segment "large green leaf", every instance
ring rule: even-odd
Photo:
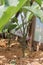
[[[8,27],[9,32],[10,31],[18,26],[15,24],[10,24]]]
[[[31,7],[23,7],[26,9],[36,16],[40,18],[43,23],[43,10],[39,9],[40,8],[34,7],[34,8],[30,6]]]
[[[36,1],[40,6],[42,4],[42,0],[36,0]]]
[[[0,4],[3,5],[5,3],[4,0],[0,0]]]
[[[4,12],[2,17],[0,19],[0,30],[1,32],[5,24],[7,24],[11,17],[16,14],[25,3],[27,0],[19,0],[19,4],[15,7],[13,6],[9,6],[5,12]]]

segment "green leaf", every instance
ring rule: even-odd
[[[42,4],[42,0],[36,0],[36,1],[40,6]]]
[[[33,15],[32,13],[28,11],[27,14],[26,18],[28,22],[29,21],[32,19]]]
[[[12,18],[11,22],[12,21],[14,24],[15,22],[18,23],[18,20],[16,17]]]
[[[8,0],[3,0],[5,1],[5,5],[8,6],[9,6]]]
[[[8,27],[9,32],[10,31],[15,28],[16,28],[17,25],[15,24],[10,24]]]
[[[0,4],[2,5],[6,3],[5,2],[4,0],[0,0]]]
[[[23,7],[26,9],[36,16],[40,18],[43,23],[43,10],[42,10],[38,8],[28,7]]]
[[[22,9],[22,7],[26,2],[28,0],[19,0],[19,4],[15,7],[13,6],[9,6],[7,9],[3,14],[3,15],[0,19],[0,31],[2,31],[3,27],[8,23],[12,16],[16,14],[20,9],[21,7]]]

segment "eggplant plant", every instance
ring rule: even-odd
[[[24,43],[20,45],[22,46],[23,52],[23,54],[27,44],[26,43],[27,30],[24,29],[27,29],[28,25],[33,16],[35,16],[37,17],[40,18],[41,21],[43,22],[43,10],[42,11],[41,5],[43,0],[36,0],[34,1],[34,0],[14,0],[13,4],[11,4],[12,1],[8,1],[8,0],[5,1],[5,0],[4,1],[5,3],[4,3],[4,7],[6,9],[2,10],[2,11],[0,10],[0,15],[2,13],[2,15],[0,16],[0,32],[1,32],[6,24],[9,23],[10,20],[11,20],[11,18],[15,17],[18,12],[18,11],[24,10],[25,14],[26,15],[27,12],[27,19],[21,15],[21,18],[22,18],[22,24],[19,25],[17,21],[16,24],[12,24],[11,22],[10,25],[8,27],[9,32],[10,30],[15,29],[17,31],[19,29],[21,30],[21,28],[24,30],[22,31],[22,40]],[[27,2],[29,2],[28,5]],[[6,4],[9,4],[6,6]],[[2,0],[3,3],[3,0]],[[16,5],[15,2],[16,2]],[[20,10],[20,9],[22,9]],[[24,54],[23,55],[24,56]],[[15,5],[14,5],[15,4]],[[23,5],[24,5],[24,6]],[[0,6],[1,7],[1,6]],[[25,10],[24,9],[25,9]],[[26,27],[26,28],[25,27]],[[26,32],[25,32],[26,31]]]
[[[43,10],[41,9],[41,5],[43,0],[39,1],[41,0],[34,0],[36,1],[32,0],[34,1],[33,4],[35,1],[36,4],[31,5],[29,4],[33,1],[28,0],[30,1],[24,0],[26,1],[22,0],[23,1],[19,0],[18,0],[18,5],[17,3],[16,4],[17,4],[15,7],[15,5],[11,5],[11,1],[10,4],[9,3],[9,1],[7,0],[0,0],[5,6],[4,7],[6,9],[3,10],[3,7],[2,9],[3,11],[1,11],[0,10],[0,14],[1,12],[2,14],[0,18],[0,32],[1,32],[4,26],[8,23],[9,23],[9,21],[13,15],[17,15],[16,14],[20,9],[20,7],[21,9],[23,5],[24,5],[24,6],[23,9],[25,8],[26,9],[30,12],[31,12],[31,15],[34,15],[40,18],[43,23]],[[26,7],[24,4],[26,3],[27,2],[29,2],[28,5],[26,4]],[[6,4],[7,4],[8,2],[9,6],[6,6]],[[14,0],[14,2],[16,2],[17,2],[17,1]],[[12,3],[14,4],[15,4],[15,3]],[[38,3],[38,4],[37,5],[37,3]],[[0,7],[1,8],[1,5]]]

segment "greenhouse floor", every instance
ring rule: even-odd
[[[6,48],[2,47],[4,48],[0,47],[0,65],[43,65],[43,51],[33,52],[29,52],[28,48],[25,53],[25,57],[23,59],[22,54],[23,56],[21,49],[21,48],[16,45],[15,46],[10,48]]]
[[[12,39],[11,42],[12,42],[10,47],[6,47],[6,45],[4,45],[6,42],[6,40],[2,41],[4,40],[0,41],[0,65],[43,65],[43,51],[34,51],[30,52],[28,47],[26,48],[24,52],[25,56],[23,58],[23,54],[22,49],[19,43],[20,42],[13,42],[13,41]],[[12,44],[13,43],[13,46]]]

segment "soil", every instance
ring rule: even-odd
[[[0,65],[43,65],[43,51],[37,51],[39,52],[36,51],[30,52],[27,46],[27,49],[26,47],[25,53],[25,57],[23,58],[22,48],[21,48],[19,44],[16,44],[11,47],[6,48],[8,47],[2,47],[4,46],[0,47]]]

